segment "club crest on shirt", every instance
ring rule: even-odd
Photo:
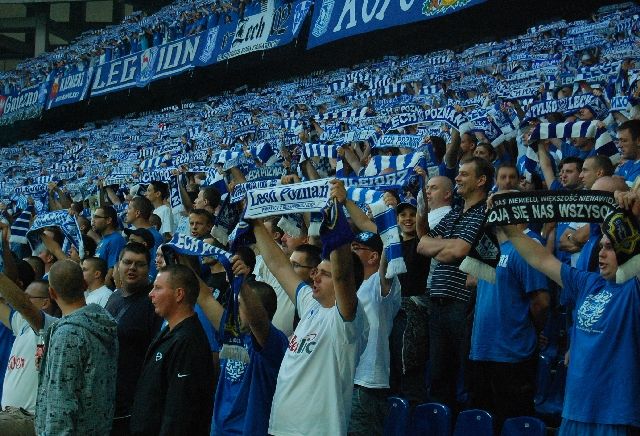
[[[592,294],[587,297],[580,307],[577,313],[577,328],[585,331],[598,333],[602,330],[596,330],[592,328],[600,319],[612,297],[612,292],[605,290],[596,294]]]
[[[247,364],[241,361],[233,360],[229,359],[226,363],[225,370],[225,378],[231,382],[236,382],[242,379],[243,376],[246,369]]]

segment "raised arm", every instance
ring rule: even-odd
[[[270,321],[267,313],[259,298],[251,287],[251,281],[247,281],[245,280],[240,291],[240,305],[243,306],[243,313],[247,318],[246,320],[257,343],[262,347],[266,344],[270,328]]]
[[[447,168],[455,168],[457,163],[458,158],[458,154],[460,150],[461,139],[459,131],[456,129],[452,129],[451,142],[447,144],[446,149],[445,155],[443,160]]]
[[[562,287],[563,285],[561,277],[561,262],[546,250],[543,246],[524,234],[517,226],[503,226],[503,230],[518,252],[527,263],[537,270],[541,272],[554,281]]]
[[[261,220],[254,220],[253,224],[257,247],[264,260],[266,265],[270,271],[278,281],[291,300],[295,305],[296,299],[296,290],[301,281],[295,272],[289,260],[270,235]]]
[[[27,295],[12,281],[3,273],[0,273],[0,293],[8,304],[21,314],[24,318],[36,332],[43,328],[44,324],[44,320],[41,311],[32,303]]]
[[[355,318],[357,307],[357,302],[355,280],[353,270],[353,261],[349,244],[344,244],[331,252],[330,257],[336,302],[339,311],[342,317],[346,321],[350,321]]]
[[[346,198],[346,190],[344,186],[344,182],[338,179],[335,179],[331,181],[331,196],[335,198],[337,201],[345,206],[349,214],[354,225],[361,231],[370,231],[377,234],[377,226],[354,202]]]
[[[538,153],[539,162],[541,169],[543,173],[544,179],[548,189],[550,189],[552,184],[556,179],[553,170],[552,166],[551,161],[547,153],[548,149],[548,143],[540,142],[537,155]]]

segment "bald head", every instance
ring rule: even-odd
[[[55,263],[51,268],[49,274],[49,280],[50,288],[54,290],[59,299],[67,303],[72,303],[84,298],[84,292],[86,288],[81,267],[77,263],[70,260],[63,260]]]
[[[427,181],[425,188],[425,196],[429,209],[431,210],[450,205],[451,203],[453,191],[453,183],[448,177],[440,176],[434,176]]]
[[[591,188],[593,190],[609,191],[610,192],[621,191],[625,192],[629,190],[629,188],[623,178],[618,176],[604,176],[597,179],[593,184]]]

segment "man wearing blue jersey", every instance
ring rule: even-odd
[[[603,221],[599,257],[599,273],[581,271],[562,263],[537,243],[526,236],[515,226],[507,226],[503,229],[517,251],[530,265],[546,275],[562,287],[562,297],[576,306],[576,323],[572,339],[572,357],[569,361],[560,436],[593,434],[604,435],[634,435],[640,431],[640,367],[637,357],[640,353],[640,282],[636,276],[621,284],[616,284],[616,274],[626,261],[640,252],[640,235],[635,217],[622,212],[613,212]]]
[[[478,283],[470,355],[473,376],[470,384],[473,406],[491,412],[498,430],[504,421],[507,417],[534,416],[534,397],[537,359],[537,334],[544,325],[546,311],[549,305],[548,279],[525,262],[500,227],[496,235],[500,244],[500,257],[496,270],[496,280],[493,284],[479,278]],[[521,232],[526,229],[526,223],[519,226]]]

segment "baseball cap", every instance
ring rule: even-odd
[[[147,246],[151,249],[155,246],[155,240],[152,234],[149,230],[142,228],[136,229],[124,229],[124,232],[127,237],[134,235],[141,237],[145,242]]]
[[[380,236],[376,233],[365,231],[366,232],[361,232],[356,235],[353,241],[355,243],[365,246],[378,253],[381,254],[383,249],[383,244]]]
[[[405,208],[410,207],[411,207],[417,210],[417,202],[415,198],[411,197],[407,197],[401,202],[397,205],[396,210],[396,214],[398,214],[402,212]]]

